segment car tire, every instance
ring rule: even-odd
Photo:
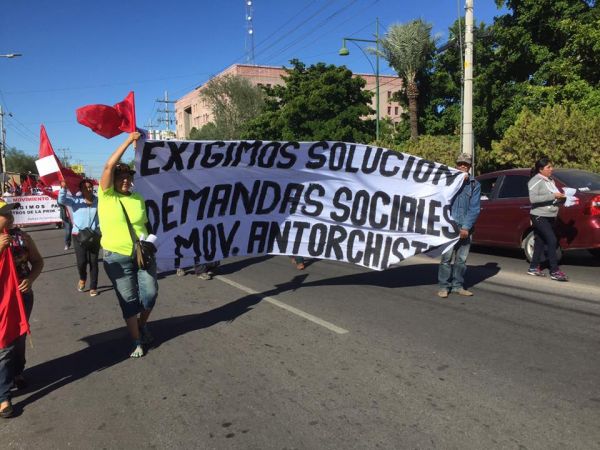
[[[526,236],[523,240],[521,245],[523,250],[524,250],[525,256],[528,262],[532,262],[531,261],[533,255],[534,239],[534,233],[532,229]],[[559,247],[557,247],[556,252],[557,262],[560,262],[562,258],[562,249]],[[600,257],[600,251],[599,254]]]
[[[596,248],[594,249],[589,249],[588,251],[594,256],[598,258],[600,258],[600,248]]]

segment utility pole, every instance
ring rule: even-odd
[[[66,166],[70,166],[71,165],[70,156],[70,149],[68,148],[59,148],[55,151],[57,152],[61,152],[62,154],[62,158],[59,158],[62,165]]]
[[[154,140],[158,140],[161,138],[157,137],[158,129],[158,124],[156,124],[152,123],[152,120],[149,120],[147,124],[146,123],[145,128],[148,132],[150,139]]]
[[[253,23],[253,0],[245,0],[246,6],[246,12],[245,16],[246,20],[246,32],[247,30],[245,46],[246,54],[246,62],[254,66],[255,62],[254,34]]]
[[[464,78],[463,113],[462,140],[462,152],[471,155],[473,159],[472,169],[473,171],[475,166],[474,155],[473,124],[473,29],[473,0],[466,0],[465,5],[465,45],[464,68]]]
[[[164,100],[159,99],[155,100],[160,103],[165,103],[165,110],[160,110],[159,108],[158,112],[162,112],[166,114],[164,119],[158,119],[158,122],[166,124],[167,130],[170,136],[171,132],[171,127],[170,129],[171,124],[176,121],[170,116],[175,112],[169,109],[169,104],[173,104],[177,102],[168,100],[168,93],[169,92],[165,91]]]
[[[4,127],[4,117],[5,113],[2,111],[2,107],[0,104],[0,173],[6,172],[5,148],[6,144],[6,131]]]

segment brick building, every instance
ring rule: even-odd
[[[199,129],[212,120],[212,112],[206,101],[201,98],[200,94],[206,83],[178,99],[175,104],[176,124],[176,134],[178,139],[186,139],[193,127]],[[252,84],[271,86],[284,84],[281,76],[286,74],[285,70],[279,67],[252,65],[234,64],[216,76],[222,76],[227,74],[240,76],[250,80]],[[402,87],[402,81],[397,76],[380,75],[380,118],[390,117],[395,122],[399,122],[402,109],[399,103],[391,101],[392,95]],[[376,76],[371,74],[354,74],[365,79],[366,83],[365,89],[375,92],[376,86]],[[373,95],[371,107],[376,110],[376,99]]]

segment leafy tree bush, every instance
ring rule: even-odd
[[[224,134],[218,130],[216,125],[212,122],[210,122],[205,125],[199,129],[193,127],[190,131],[189,138],[193,140],[214,140],[225,139],[221,136]]]
[[[259,86],[252,85],[248,79],[234,75],[224,75],[210,80],[200,94],[210,107],[213,115],[213,121],[203,126],[200,130],[193,128],[190,134],[190,139],[197,139],[212,140],[216,139],[229,140],[239,139],[247,122],[260,114],[264,107],[264,92]]]
[[[460,151],[460,136],[444,135],[433,136],[429,135],[422,135],[416,140],[412,139],[405,142],[395,149],[413,155],[433,161],[445,164],[451,167],[455,167],[456,158]]]
[[[5,170],[12,172],[27,173],[29,172],[37,174],[37,168],[35,162],[38,156],[33,156],[15,148],[7,148],[5,156],[7,169]]]
[[[350,142],[371,142],[374,137],[374,121],[362,119],[373,112],[369,105],[372,94],[364,91],[365,81],[361,78],[352,76],[352,72],[345,67],[319,63],[307,67],[298,60],[291,60],[292,68],[286,69],[287,75],[283,77],[286,84],[265,89],[267,96],[265,111],[250,123],[242,137],[248,139],[313,141],[324,140],[340,140]]]
[[[501,141],[492,143],[492,150],[485,155],[483,163],[489,168],[500,169],[516,167],[530,167],[536,159],[542,156],[548,156],[558,167],[576,168],[594,171],[600,173],[600,118],[596,115],[585,113],[578,107],[574,105],[554,105],[542,109],[538,115],[526,108],[519,115],[514,125],[509,128]]]

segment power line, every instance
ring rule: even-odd
[[[356,16],[352,15],[345,20],[339,23],[334,27],[329,27],[328,33],[324,34],[328,35],[336,31],[347,22]],[[365,10],[370,9],[377,3],[379,2],[379,0],[375,0],[357,12],[357,15],[360,15],[361,12]],[[347,36],[352,36],[357,34],[374,24],[374,20],[358,30],[357,30]],[[295,50],[297,51],[303,49],[311,45],[324,35],[321,35],[311,41],[307,43],[301,47]],[[271,61],[275,58],[270,58]]]
[[[129,86],[137,84],[142,84],[181,78],[196,77],[199,75],[203,75],[210,74],[207,72],[199,72],[195,73],[177,76],[159,78],[153,79],[124,81],[122,82],[106,83],[94,85],[70,87],[61,88],[43,89],[23,91],[7,91],[6,94],[13,95],[23,95],[43,93],[62,92],[68,91],[85,90],[101,88],[108,88],[118,86]]]
[[[310,30],[287,45],[271,56],[266,58],[266,61],[272,60],[280,54],[288,50],[308,36],[321,29],[321,27],[332,19],[339,14],[345,11],[353,4],[358,0],[351,0],[345,4],[345,5],[334,12],[328,16],[320,22],[314,27]]]
[[[320,8],[307,18],[290,30],[286,30],[286,33],[282,33],[281,37],[276,40],[266,47],[258,51],[257,54],[263,53],[274,46],[278,44],[282,41],[288,38],[297,30],[303,25],[319,14],[330,6],[335,0],[330,0]],[[280,28],[277,30],[281,30],[281,26]]]

